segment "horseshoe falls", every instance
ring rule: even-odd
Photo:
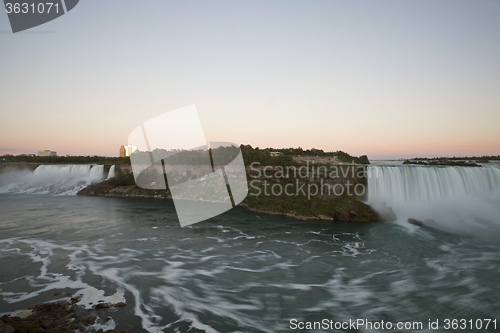
[[[442,230],[464,234],[487,236],[493,239],[499,236],[500,223],[500,168],[495,165],[482,167],[438,166],[372,166],[368,168],[368,189],[367,202],[378,210],[382,210],[388,205],[398,217],[397,222],[403,224],[407,224],[407,218],[413,218],[419,220],[430,220],[435,221],[428,226]]]

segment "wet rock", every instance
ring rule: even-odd
[[[96,309],[102,309],[111,308],[113,304],[105,302],[103,303],[99,303],[95,305]]]
[[[423,226],[425,224],[422,221],[411,218],[408,218],[408,223],[419,226]]]
[[[42,323],[42,327],[46,329],[50,327],[51,327],[51,326],[53,322],[53,320],[44,320]]]
[[[79,308],[77,304],[73,301],[62,301],[38,304],[27,310],[20,311],[12,315],[6,315],[0,318],[0,333],[31,332],[53,332],[64,333],[85,332],[87,327],[97,322],[98,317],[95,315],[90,315],[84,310]],[[126,331],[114,329],[103,333],[120,332]],[[104,305],[107,304],[111,307],[112,305],[108,303],[99,303]]]
[[[434,227],[432,226],[437,226],[438,224],[435,220],[431,219],[427,219],[423,221],[424,223],[424,225]]]
[[[86,326],[91,325],[95,323],[97,319],[97,316],[93,315],[95,316],[90,316],[84,319],[83,322]]]
[[[30,309],[26,309],[28,310],[24,310],[16,312],[12,314],[12,317],[17,317],[23,319],[24,319],[32,315],[33,313],[34,312]]]
[[[76,296],[78,297],[73,297],[72,296],[71,301],[73,304],[79,302],[81,300],[81,296]]]
[[[337,209],[335,212],[335,219],[339,221],[346,221],[346,222],[350,220],[350,214],[340,209]]]
[[[9,325],[5,325],[0,323],[0,333],[15,333],[15,331],[13,327]]]
[[[384,207],[386,208],[382,210],[380,214],[384,221],[391,222],[393,222],[397,220],[397,216],[393,211],[391,207]]]

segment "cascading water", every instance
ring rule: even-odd
[[[454,195],[464,195],[488,192],[500,185],[500,168],[492,167],[433,167],[407,166],[385,167],[376,166],[368,168],[368,200],[373,201],[380,200],[394,204],[398,203],[420,201],[432,201],[442,199]]]
[[[115,165],[112,165],[109,170],[108,175],[109,176],[105,179],[109,179],[115,176]]]
[[[377,210],[382,211],[387,206],[391,207],[400,222],[405,223],[408,218],[414,218],[422,221],[433,220],[429,225],[447,231],[459,231],[470,234],[500,233],[500,168],[496,166],[470,167],[409,166],[370,166],[367,171],[368,179],[368,203]]]
[[[104,166],[100,165],[39,165],[33,172],[25,171],[11,172],[0,175],[0,193],[14,192],[19,193],[39,193],[44,194],[75,195],[79,191],[91,183],[103,180]]]

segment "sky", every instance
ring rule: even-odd
[[[412,157],[500,155],[500,0],[458,1],[338,1],[332,0],[234,1],[82,0],[73,10],[57,19],[29,30],[13,34],[6,13],[0,13],[0,154],[34,153],[44,149],[56,150],[59,155],[95,155],[118,156],[120,146],[127,143],[128,136],[137,126],[166,112],[190,105],[196,105],[207,141],[223,141],[262,147],[289,147],[316,148],[331,151],[342,150],[354,155],[366,154],[371,160]]]

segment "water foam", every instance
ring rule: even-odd
[[[92,183],[97,182],[103,179],[104,165],[39,165],[33,172],[25,171],[12,172],[2,173],[0,181],[0,193],[32,193],[45,194],[68,195],[76,195],[82,189]]]
[[[407,218],[414,218],[422,221],[430,219],[436,221],[437,225],[428,224],[442,230],[468,234],[497,235],[500,231],[500,170],[499,166],[470,167],[384,166],[370,166],[368,170],[368,203],[376,209],[381,210],[387,205],[391,207],[398,217],[398,222],[406,224]]]

